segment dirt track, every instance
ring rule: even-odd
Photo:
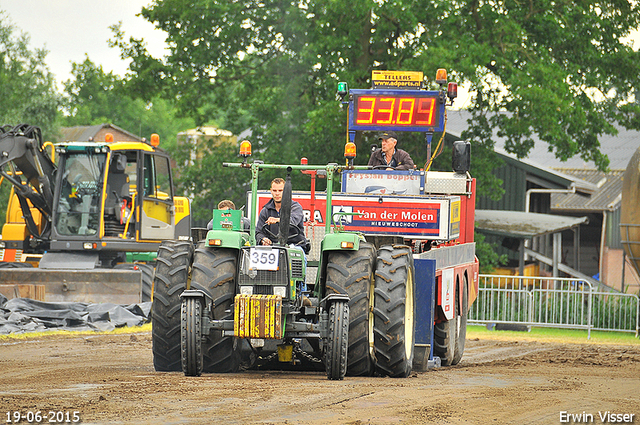
[[[188,378],[179,373],[158,373],[153,371],[150,332],[138,334],[42,337],[36,340],[6,341],[0,343],[0,422],[6,423],[8,413],[41,411],[46,416],[40,423],[49,423],[49,412],[78,412],[83,423],[127,423],[320,424],[561,424],[561,412],[592,415],[592,423],[602,423],[598,411],[633,415],[633,423],[640,424],[640,346],[622,346],[483,340],[469,340],[461,365],[416,374],[406,379],[374,378],[347,378],[343,381],[328,381],[323,373],[250,371],[231,375],[207,375],[197,378]]]

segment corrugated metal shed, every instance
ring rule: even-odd
[[[493,174],[503,182],[502,185],[506,195],[497,201],[485,196],[477,198],[477,208],[491,210],[501,210],[524,211],[525,207],[525,195],[527,184],[526,175],[516,164],[509,161],[503,165],[495,169]]]
[[[527,158],[519,160],[503,150],[505,139],[497,136],[497,128],[493,133],[492,138],[496,143],[495,151],[503,158],[509,158],[503,166],[511,169],[498,169],[493,172],[504,182],[505,196],[497,202],[478,197],[477,208],[501,210],[524,211],[521,206],[527,196],[530,201],[530,210],[540,212],[571,215],[587,215],[592,223],[581,226],[581,232],[586,236],[576,245],[576,241],[568,248],[579,252],[578,264],[589,264],[582,268],[589,269],[591,274],[602,273],[607,280],[607,274],[603,267],[605,248],[621,249],[619,225],[622,184],[622,175],[629,161],[640,145],[640,131],[629,130],[619,127],[617,135],[603,135],[599,137],[600,151],[609,157],[611,172],[605,174],[596,170],[595,164],[576,156],[564,162],[556,158],[554,152],[549,150],[549,144],[534,137],[535,146],[530,152]],[[458,137],[469,127],[467,120],[471,118],[471,113],[464,110],[448,111],[447,133]],[[553,184],[562,183],[555,176],[563,177],[572,183],[578,193],[574,194],[550,194],[546,191],[538,191],[527,193],[527,189],[554,189]],[[487,242],[498,243],[505,238],[498,233],[483,232],[488,233]],[[514,253],[499,245],[496,251],[507,254],[513,261]],[[535,243],[549,246],[549,238],[535,238]],[[523,186],[521,174],[524,174],[525,188]],[[542,172],[551,169],[551,174]],[[594,263],[593,258],[600,259]]]
[[[479,197],[477,201],[478,208],[485,209],[520,211],[525,211],[526,191],[531,187],[536,187],[548,189],[568,189],[575,186],[577,192],[584,194],[591,194],[598,188],[589,182],[555,169],[549,168],[548,164],[543,165],[529,159],[519,159],[514,155],[507,153],[498,144],[494,150],[504,164],[494,170],[495,176],[502,180],[505,194],[500,200],[495,201],[487,197]],[[467,120],[471,115],[466,111],[448,111],[447,133],[459,139],[462,132],[468,128]],[[494,135],[496,141],[501,140]]]
[[[612,211],[620,207],[621,199],[623,170],[616,170],[606,173],[597,170],[581,169],[562,169],[562,172],[593,184],[598,189],[590,196],[583,196],[579,194],[552,194],[551,199],[551,211],[568,211],[580,213],[607,211]]]

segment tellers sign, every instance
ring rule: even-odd
[[[352,90],[353,98],[350,127],[353,130],[385,130],[414,131],[438,131],[443,108],[437,92],[405,91],[394,93],[390,91],[386,93],[379,90],[360,93],[356,90]]]

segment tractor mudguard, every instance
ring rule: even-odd
[[[234,231],[222,230],[210,230],[207,234],[205,242],[205,246],[220,248],[225,248],[240,249],[249,239],[249,235],[246,233]]]
[[[180,294],[180,298],[201,298],[205,300],[208,299],[210,300],[211,298],[207,296],[207,295],[204,291],[200,290],[199,290],[187,289],[189,290],[185,290]]]
[[[332,293],[323,298],[320,303],[322,305],[337,301],[344,301],[348,303],[350,299],[350,297],[346,294],[344,294]]]
[[[337,233],[333,233],[326,235],[322,243],[322,250],[323,252],[339,250],[350,250],[357,251],[361,240],[361,236],[357,233],[345,232],[339,232]],[[353,246],[349,248],[342,247],[344,242],[353,244]]]

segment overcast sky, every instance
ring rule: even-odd
[[[123,76],[127,69],[128,63],[120,59],[118,49],[108,47],[107,40],[113,36],[108,27],[122,21],[122,27],[127,39],[131,36],[144,39],[150,52],[155,56],[164,56],[164,31],[156,30],[153,25],[137,15],[143,7],[149,4],[151,0],[0,0],[0,9],[5,11],[16,30],[26,33],[30,36],[30,49],[45,47],[49,52],[45,61],[59,84],[71,78],[71,62],[84,62],[85,52],[93,62],[104,67],[105,72],[113,71]]]
[[[71,78],[71,62],[83,62],[86,53],[95,64],[102,65],[106,73],[110,71],[123,76],[127,70],[128,62],[121,60],[118,49],[109,48],[106,41],[113,36],[108,27],[122,21],[122,27],[127,39],[131,36],[144,39],[151,54],[156,57],[165,56],[164,46],[165,34],[141,17],[135,16],[152,0],[0,0],[0,10],[5,10],[16,29],[29,34],[31,40],[30,45],[31,49],[45,47],[49,52],[45,60],[60,87],[62,82]],[[640,48],[640,38],[636,32],[634,49]],[[460,88],[460,100],[469,95]]]

